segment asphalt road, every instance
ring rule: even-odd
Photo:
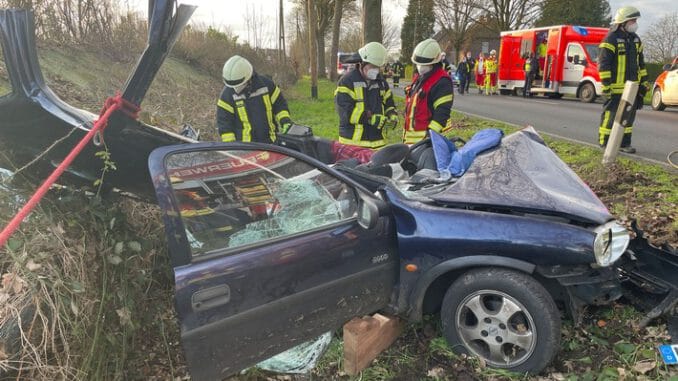
[[[453,109],[468,114],[497,120],[521,126],[531,125],[538,131],[597,147],[598,129],[602,107],[602,101],[590,104],[571,99],[551,99],[539,96],[527,99],[514,96],[489,96],[479,95],[476,89],[471,89],[471,93],[467,95],[455,94]],[[668,153],[678,149],[678,108],[669,108],[661,112],[652,110],[648,105],[638,111],[634,125],[632,144],[637,150],[636,156],[665,164]],[[396,93],[403,96],[402,89],[395,89]]]

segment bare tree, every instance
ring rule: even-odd
[[[316,24],[315,0],[306,0],[307,10],[307,17],[309,28],[308,27],[309,35],[309,51],[311,75],[311,98],[316,99],[318,98],[318,90],[317,83],[318,79],[317,64],[317,56],[318,50],[316,34],[316,28],[312,27]]]
[[[363,0],[362,10],[363,12],[362,24],[363,28],[363,43],[371,42],[374,41],[381,42],[382,34],[382,0]]]
[[[502,31],[518,29],[530,26],[536,21],[540,14],[541,7],[544,0],[482,0],[477,3],[477,8],[480,12],[477,17],[472,17],[473,21],[483,25],[489,29],[498,33]]]
[[[385,46],[387,50],[392,51],[398,48],[400,43],[400,20],[394,21],[393,17],[389,14],[382,12],[382,36],[381,40],[383,45]]]
[[[275,37],[275,23],[268,19],[268,17],[263,16],[263,9],[259,8],[257,11],[252,4],[246,6],[245,14],[243,15],[247,32],[247,41],[253,48],[258,49],[274,46],[273,41],[277,40]]]
[[[448,35],[458,55],[461,50],[463,45],[468,36],[469,29],[474,21],[479,19],[481,14],[480,4],[480,0],[435,0],[434,5],[434,11],[435,17],[443,32]]]
[[[671,62],[678,54],[678,42],[676,38],[678,35],[678,12],[674,11],[673,13],[666,14],[657,22],[650,27],[648,32],[641,38],[645,46],[644,51],[646,61],[664,63]]]
[[[332,36],[331,44],[330,61],[330,69],[329,67],[330,78],[332,81],[336,81],[338,76],[336,68],[337,64],[339,44],[339,40],[341,28],[342,11],[344,0],[335,0],[335,4],[333,21]]]

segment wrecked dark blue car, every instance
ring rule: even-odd
[[[327,165],[303,153],[277,146],[248,143],[204,143],[158,148],[150,157],[150,171],[164,215],[176,280],[176,307],[182,322],[182,340],[193,377],[213,380],[231,374],[329,330],[338,328],[352,317],[382,311],[418,322],[424,314],[439,312],[445,337],[455,350],[481,356],[489,365],[521,372],[540,372],[559,350],[561,320],[558,306],[576,316],[581,305],[607,303],[621,296],[616,270],[611,265],[625,252],[630,237],[587,186],[546,146],[534,130],[526,129],[505,137],[499,146],[479,155],[463,176],[442,181],[436,171],[414,168],[411,175],[402,169],[411,154],[406,149],[403,157],[390,158],[391,171],[371,171],[343,164]]]

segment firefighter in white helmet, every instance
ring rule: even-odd
[[[386,144],[384,131],[385,127],[395,128],[398,122],[398,118],[392,94],[388,84],[380,72],[387,60],[387,51],[381,43],[375,42],[370,42],[358,50],[360,59],[355,68],[340,79],[335,92],[335,106],[340,118],[339,135],[339,143],[373,149],[381,148]]]
[[[284,98],[279,87],[269,78],[257,74],[248,60],[236,54],[227,60],[223,67],[222,74],[225,86],[217,103],[217,128],[222,141],[227,142],[237,141],[252,142],[275,143],[278,133],[285,133],[292,124],[286,100]]]
[[[430,130],[442,133],[446,132],[453,102],[453,82],[441,64],[442,54],[441,47],[435,39],[428,39],[419,43],[414,49],[411,59],[417,68],[417,74],[414,75],[412,84],[405,89],[406,99],[405,122],[403,134],[403,142],[407,144],[414,144],[428,136]]]
[[[607,144],[620,100],[626,81],[639,82],[638,96],[636,100],[636,106],[622,120],[624,131],[620,151],[628,153],[636,153],[636,149],[631,146],[631,139],[636,108],[641,108],[643,104],[643,98],[649,88],[647,71],[645,65],[643,51],[643,45],[636,33],[638,27],[637,20],[640,16],[639,10],[634,7],[628,6],[619,9],[615,15],[609,33],[599,46],[598,67],[599,73],[603,86],[602,91],[606,99],[601,117],[601,123],[599,127],[599,144],[602,148]]]

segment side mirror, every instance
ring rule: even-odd
[[[573,58],[574,64],[580,64],[580,56],[578,55],[574,55],[574,60]]]
[[[663,70],[664,71],[669,71],[671,69],[672,65],[670,64],[665,64],[665,66],[664,64],[662,68]]]
[[[380,216],[379,207],[376,200],[372,199],[361,194],[359,196],[358,220],[358,224],[362,227],[366,229],[371,229],[375,227],[377,223]]]

